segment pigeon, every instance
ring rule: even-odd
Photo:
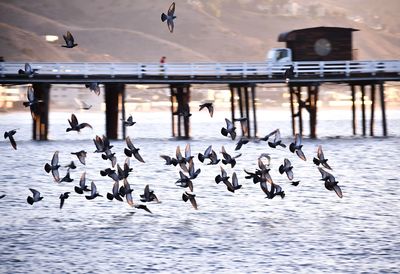
[[[0,199],[4,198],[6,195],[7,194],[2,194],[1,196],[0,194]]]
[[[215,181],[218,185],[221,181],[222,182],[227,186],[227,188],[230,192],[234,192],[235,190],[232,185],[230,181],[229,183],[229,178],[231,177],[227,176],[227,175],[226,171],[220,166],[221,171],[221,175],[217,175],[215,178]]]
[[[59,197],[60,201],[60,208],[61,210],[63,206],[66,199],[70,198],[69,197],[70,192],[66,192],[62,193]]]
[[[167,14],[163,13],[161,15],[161,20],[162,22],[167,21],[167,25],[170,32],[173,33],[174,28],[174,24],[173,20],[177,17],[174,15],[175,9],[175,2],[173,2],[170,6],[168,10]]]
[[[119,193],[121,196],[126,198],[127,203],[131,206],[133,206],[133,199],[131,194],[133,191],[133,189],[131,188],[129,183],[125,177],[124,181],[124,185],[120,187],[119,192]]]
[[[300,182],[301,181],[293,181],[292,180],[291,185],[296,186],[298,186]]]
[[[7,130],[4,134],[4,139],[9,138],[11,144],[14,149],[17,150],[17,145],[15,140],[13,136],[15,135],[16,131],[16,129],[8,131]]]
[[[241,138],[240,139],[236,145],[235,150],[235,151],[240,150],[243,145],[248,143],[249,141],[249,139],[243,137]]]
[[[119,180],[121,180],[127,178],[129,176],[129,172],[133,171],[131,170],[133,169],[129,167],[129,161],[126,161],[124,164],[124,169],[123,169],[118,165],[120,164],[117,164],[118,176]],[[126,159],[129,160],[129,158]]]
[[[62,47],[68,48],[72,48],[78,45],[74,42],[74,38],[69,30],[68,32],[67,30],[67,34],[65,35],[63,35],[63,37],[65,41],[66,45],[62,45]]]
[[[293,180],[293,170],[292,172],[293,166],[292,167],[291,163],[286,157],[284,160],[284,164],[279,166],[279,173],[282,174],[285,172],[289,180]]]
[[[192,158],[191,153],[190,145],[188,143],[185,148],[185,157],[183,157],[180,148],[180,146],[177,146],[176,151],[176,159],[178,164],[179,164],[183,171],[188,172],[190,171],[188,169],[186,165],[187,161]]]
[[[232,168],[236,165],[236,158],[240,157],[243,154],[239,154],[233,157],[227,153],[224,147],[225,146],[222,146],[221,151],[222,154],[224,159],[222,159],[222,163],[225,165],[226,165],[230,164]]]
[[[180,179],[175,182],[176,185],[184,188],[189,187],[190,191],[193,192],[193,184],[190,178],[184,174],[183,175],[182,171],[179,171]]]
[[[205,150],[204,154],[200,153],[199,152],[198,157],[199,161],[203,163],[205,159],[210,158],[212,150],[212,146],[211,145]]]
[[[318,147],[317,154],[317,158],[314,157],[313,159],[314,165],[315,163],[318,167],[320,164],[324,167],[330,170],[332,170],[332,169],[327,162],[329,160],[324,157],[324,154],[322,150],[322,146],[320,144]]]
[[[111,200],[115,199],[119,201],[123,202],[123,201],[120,195],[119,190],[119,182],[117,181],[115,181],[113,185],[112,192],[113,193],[107,193],[107,199]]]
[[[91,195],[85,195],[85,197],[87,200],[91,200],[96,198],[97,197],[104,197],[98,193],[97,188],[94,182],[92,180],[91,185]]]
[[[150,202],[154,201],[158,203],[159,203],[159,201],[156,195],[155,195],[153,190],[150,190],[149,185],[146,185],[144,189],[144,194],[141,194],[140,197],[140,201],[143,202]]]
[[[232,186],[234,190],[237,190],[241,188],[242,186],[243,185],[239,185],[236,173],[234,172],[233,171],[232,178]]]
[[[236,137],[236,128],[232,122],[226,118],[225,117],[226,125],[227,125],[225,129],[224,126],[221,130],[221,134],[224,136],[228,136],[228,133],[233,141]]]
[[[198,208],[197,203],[195,197],[197,195],[190,193],[189,193],[185,191],[182,196],[182,200],[185,202],[190,201],[194,209],[197,210]]]
[[[196,171],[194,167],[194,163],[193,159],[190,159],[189,162],[189,172],[188,172],[190,177],[188,177],[192,180],[194,179],[200,174],[201,170],[202,169],[197,169]]]
[[[93,91],[98,97],[100,94],[100,88],[99,84],[95,82],[92,82],[88,84],[85,84],[85,87],[90,89],[90,91]]]
[[[103,137],[96,135],[95,139],[93,139],[94,143],[96,147],[96,151],[93,152],[97,153],[101,153],[105,152],[113,147],[110,143],[107,137],[103,135]]]
[[[91,190],[87,187],[86,182],[86,172],[83,172],[80,179],[79,186],[75,186],[74,191],[75,189],[75,192],[79,194],[83,194],[84,191],[89,191]]]
[[[127,136],[126,139],[126,143],[128,147],[124,149],[125,154],[127,157],[131,157],[132,155],[139,161],[143,163],[145,163],[145,162],[139,153],[139,151],[140,149],[135,147],[132,142],[129,136]]]
[[[299,158],[305,161],[306,161],[306,158],[302,150],[301,150],[303,145],[302,144],[302,140],[300,134],[295,134],[295,140],[294,142],[290,144],[289,149],[292,153],[296,153]]]
[[[101,170],[100,172],[101,176],[108,176],[115,181],[119,181],[119,177],[115,170],[108,168],[104,169],[106,170]]]
[[[71,154],[76,155],[80,162],[84,165],[87,165],[85,164],[85,160],[87,153],[87,152],[83,150],[82,150],[78,152],[71,152]]]
[[[293,65],[289,65],[291,66],[285,70],[284,74],[285,82],[287,83],[289,82],[292,77],[293,79],[294,73],[294,67]]]
[[[29,63],[25,63],[24,68],[24,70],[20,69],[18,70],[18,74],[22,75],[26,75],[30,77],[33,77],[33,75],[37,74],[38,69],[32,69],[31,65]]]
[[[80,130],[86,127],[93,129],[91,125],[87,123],[83,123],[79,124],[77,119],[75,115],[73,114],[71,114],[71,120],[68,119],[69,125],[70,123],[70,128],[67,128],[65,132],[74,131],[80,132]]]
[[[116,164],[117,160],[115,156],[115,153],[111,153],[111,150],[107,149],[104,154],[101,155],[102,159],[105,160],[110,160],[112,165],[113,168]]]
[[[37,104],[44,101],[40,100],[35,99],[34,90],[32,86],[28,86],[27,91],[27,99],[28,101],[23,102],[23,106],[26,107],[30,106],[31,115],[33,119],[35,119],[37,110]]]
[[[176,159],[172,157],[165,155],[160,155],[160,157],[166,161],[165,164],[166,165],[172,165],[176,166],[178,163]]]
[[[268,141],[269,140],[269,136],[270,137],[276,133],[278,129],[276,130],[275,130],[270,133],[266,135],[262,138],[258,139],[261,141]]]
[[[342,198],[343,196],[341,189],[338,184],[338,182],[333,175],[324,170],[323,168],[319,167],[318,168],[322,176],[322,178],[321,180],[325,182],[325,187],[326,189],[331,191],[334,190],[339,198]]]
[[[280,132],[280,131],[281,130],[277,129],[273,132],[275,136],[275,137],[273,142],[268,142],[268,145],[272,148],[276,148],[278,146],[282,146],[280,147],[286,148],[286,145],[282,143]]]
[[[273,182],[269,184],[270,185],[270,189],[268,190],[268,183],[266,182],[261,182],[260,184],[261,188],[266,195],[268,199],[272,199],[276,196],[281,196],[282,200],[285,196],[285,193],[280,186],[274,183]]]
[[[61,183],[62,182],[72,182],[73,180],[70,176],[70,172],[68,168],[67,173],[59,182]]]
[[[199,106],[199,111],[200,111],[205,108],[207,108],[208,111],[210,115],[210,117],[213,117],[214,107],[213,108],[213,103],[209,102],[201,104]]]
[[[31,205],[33,205],[34,202],[37,202],[43,199],[44,198],[40,196],[40,192],[34,189],[30,188],[29,189],[32,193],[33,194],[32,197],[30,196],[27,197],[27,202]]]
[[[44,167],[45,171],[48,173],[51,171],[55,181],[58,182],[60,181],[60,178],[58,168],[61,166],[57,163],[59,162],[58,151],[56,151],[53,156],[51,162],[51,164],[46,163]]]
[[[133,121],[132,115],[130,115],[126,121],[122,119],[121,119],[123,122],[123,126],[125,127],[129,126],[133,126],[136,122]]]

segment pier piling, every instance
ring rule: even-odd
[[[106,83],[105,86],[105,96],[106,112],[105,110],[106,118],[106,134],[107,138],[112,139],[118,139],[118,127],[119,121],[118,117],[119,111],[119,103],[120,101],[122,106],[124,102],[124,95],[125,85],[121,83]]]
[[[48,140],[49,116],[49,109],[50,89],[51,85],[47,83],[34,83],[32,86],[34,90],[34,97],[41,103],[38,103],[34,113],[32,132],[33,140]]]

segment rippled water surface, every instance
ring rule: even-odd
[[[19,128],[16,136],[18,150],[14,151],[7,140],[0,140],[1,182],[0,194],[8,195],[0,200],[0,273],[52,272],[135,273],[161,272],[166,273],[321,273],[400,272],[400,189],[399,184],[400,116],[398,111],[388,111],[389,138],[351,136],[350,112],[330,112],[319,114],[318,131],[319,139],[313,140],[305,138],[303,142],[307,161],[303,161],[286,149],[271,149],[263,142],[250,142],[239,151],[243,154],[234,168],[226,167],[229,176],[235,171],[243,188],[233,193],[228,192],[222,184],[217,185],[213,179],[220,171],[219,166],[209,166],[195,161],[196,168],[201,168],[201,173],[193,182],[199,210],[195,210],[181,199],[184,190],[173,183],[179,178],[179,168],[165,165],[159,154],[174,155],[177,146],[183,147],[190,142],[193,156],[203,151],[210,145],[219,152],[223,144],[229,153],[234,154],[235,143],[218,133],[224,124],[224,117],[231,117],[228,112],[217,113],[212,119],[205,113],[194,113],[192,117],[192,139],[188,141],[171,140],[170,113],[134,113],[135,125],[127,131],[147,163],[130,160],[133,171],[128,178],[133,190],[136,201],[148,183],[162,202],[158,204],[147,204],[154,214],[132,208],[128,204],[99,197],[90,201],[72,191],[82,172],[86,171],[88,180],[96,183],[100,194],[104,195],[112,189],[112,179],[100,176],[99,171],[110,166],[110,162],[103,161],[99,154],[92,153],[95,149],[92,140],[95,135],[104,133],[104,113],[75,113],[80,121],[92,123],[94,130],[84,129],[81,134],[65,132],[70,113],[50,113],[50,142],[31,142],[31,123],[29,113],[0,114],[0,131]],[[271,175],[275,182],[281,185],[286,194],[285,198],[266,199],[259,186],[244,178],[244,169],[253,170],[257,169],[257,157],[264,152],[271,153]],[[284,143],[291,143],[291,127],[288,112],[259,111],[259,136],[280,127]],[[344,195],[342,200],[335,193],[325,189],[319,173],[312,161],[318,145],[322,146]],[[43,168],[56,150],[60,151],[60,164],[65,165],[74,160],[78,167],[70,172],[74,182],[57,184]],[[299,187],[292,186],[284,175],[279,174],[278,168],[285,157],[292,161],[295,180],[301,180]],[[32,206],[25,201],[30,194],[29,187],[41,191],[44,199]],[[111,141],[119,163],[124,163],[124,141]],[[71,153],[83,149],[88,152],[85,167]],[[59,195],[67,190],[73,192],[61,211],[59,208]],[[381,136],[381,125],[376,123],[376,133]],[[67,170],[61,167],[61,177]]]

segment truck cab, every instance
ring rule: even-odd
[[[285,63],[292,62],[292,54],[291,49],[287,48],[272,48],[272,49],[268,51],[266,59],[267,62],[278,63]]]

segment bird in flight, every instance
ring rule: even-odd
[[[7,130],[4,134],[4,139],[9,138],[11,144],[14,149],[17,150],[17,145],[15,140],[13,136],[16,132],[16,129],[8,131]]]
[[[172,33],[174,29],[174,24],[173,20],[176,19],[176,16],[174,15],[175,11],[175,2],[173,2],[170,6],[168,10],[167,14],[163,13],[161,14],[161,18],[162,22],[167,21],[167,25],[170,32]]]
[[[70,128],[67,128],[65,132],[74,131],[80,132],[80,130],[86,127],[88,127],[92,129],[92,127],[91,125],[87,123],[83,123],[79,124],[77,119],[75,115],[73,114],[71,114],[71,120],[68,119],[69,125],[70,123]]]
[[[63,35],[63,37],[65,41],[66,45],[62,45],[62,47],[68,48],[72,48],[78,45],[74,42],[74,38],[69,30],[68,32],[67,30],[67,34],[65,35]]]
[[[207,103],[200,104],[199,107],[199,111],[200,111],[205,108],[207,109],[210,115],[210,117],[214,117],[213,116],[214,109],[213,104],[212,102],[205,102]]]
[[[34,90],[32,86],[29,86],[27,90],[27,100],[29,101],[23,102],[24,107],[30,107],[31,114],[33,119],[35,119],[37,110],[37,104],[44,101],[40,100],[35,99]]]

